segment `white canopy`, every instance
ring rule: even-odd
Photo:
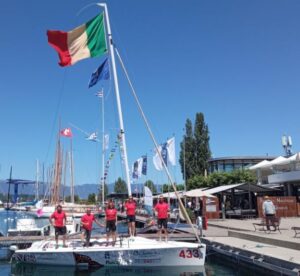
[[[284,165],[290,163],[290,161],[288,159],[281,156],[280,156],[275,159],[271,161],[270,161],[268,166]]]
[[[249,168],[250,170],[265,169],[271,169],[271,167],[276,166],[285,166],[291,164],[291,163],[300,162],[300,153],[297,153],[292,156],[288,158],[287,158],[280,156],[275,159],[271,161],[264,160],[257,164]]]
[[[289,160],[291,162],[300,162],[300,153],[299,152],[293,155],[286,160]]]
[[[203,191],[208,188],[203,188],[201,189],[197,189],[191,190],[185,193],[185,196],[190,197],[216,197],[208,193],[205,192],[207,191]]]
[[[158,197],[163,196],[165,198],[175,199],[177,198],[175,192],[170,192],[168,193],[169,192],[153,196],[153,198],[160,198]],[[183,191],[179,191],[177,192],[180,198],[181,197],[182,197],[184,193]]]
[[[249,166],[249,170],[254,170],[269,166],[270,162],[271,161],[264,160],[260,162],[255,165],[254,165],[250,167]]]

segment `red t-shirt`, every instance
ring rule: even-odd
[[[88,224],[83,224],[83,228],[87,229],[88,230],[92,230],[93,220],[94,222],[95,218],[93,214],[87,215],[89,214],[86,214],[82,216],[81,220],[83,223],[87,223]]]
[[[53,219],[54,217],[54,226],[59,227],[63,227],[64,225],[64,219],[66,219],[66,215],[65,212],[61,211],[63,212],[59,213],[56,211],[51,215],[51,217],[49,218]]]
[[[130,202],[128,201],[125,205],[125,207],[127,211],[126,210],[127,215],[132,216],[136,215],[135,214],[136,207],[136,203],[133,201],[134,202]]]
[[[107,221],[111,221],[116,220],[117,212],[118,211],[114,208],[115,209],[111,209],[107,208],[105,212],[106,214],[106,219]]]
[[[155,207],[155,209],[158,213],[158,219],[164,219],[168,218],[168,215],[169,205],[166,203],[165,202],[161,203],[158,202]]]

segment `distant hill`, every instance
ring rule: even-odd
[[[94,193],[98,193],[99,188],[99,184],[82,184],[80,185],[75,185],[75,194],[79,196],[82,199],[87,199],[89,194]],[[35,194],[35,188],[33,184],[20,184],[19,187],[18,194],[31,195]],[[6,180],[0,180],[0,193],[4,195],[7,195],[8,191],[8,184],[4,181]],[[46,193],[50,194],[49,193],[49,191],[47,192],[47,187],[46,183],[40,183],[39,188],[39,193],[40,195],[44,195]],[[131,186],[132,192],[139,191],[137,192],[142,192],[143,188],[143,184],[139,183],[141,184],[132,184]],[[114,184],[108,184],[108,187],[109,193],[112,193],[114,189]],[[68,185],[65,189],[64,194],[66,196],[70,195],[70,188]],[[12,195],[14,192],[14,185],[11,185],[11,189],[10,191]],[[61,191],[61,195],[63,193],[62,189]]]

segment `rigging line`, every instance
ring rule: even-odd
[[[165,163],[159,150],[158,145],[149,124],[147,119],[144,113],[140,102],[138,98],[132,83],[130,79],[126,69],[118,51],[116,47],[114,47],[114,48],[119,59],[121,65],[126,77],[131,89],[131,91],[138,107],[138,109],[141,114],[149,134],[155,146],[157,152],[163,165],[169,181],[171,183],[179,203],[180,207],[184,214],[188,222],[191,226],[193,230],[194,234],[200,244],[201,242],[200,238],[199,236],[191,221],[191,220],[179,196],[173,180],[167,167]]]
[[[63,77],[61,87],[59,93],[59,97],[55,113],[54,118],[52,125],[50,137],[48,144],[47,152],[45,157],[44,159],[44,163],[47,163],[48,158],[51,145],[52,141],[53,141],[53,137],[54,133],[57,133],[54,131],[56,124],[56,123],[62,100],[64,90],[65,86],[65,82],[67,73],[67,71],[65,68],[63,75]]]

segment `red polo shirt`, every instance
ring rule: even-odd
[[[115,209],[109,209],[107,208],[105,212],[106,214],[106,220],[108,221],[112,221],[116,220],[117,212],[118,211],[114,208]]]
[[[125,205],[127,215],[132,216],[136,215],[135,214],[136,207],[136,203],[134,201],[130,202],[128,201]]]
[[[53,219],[54,217],[54,226],[57,227],[63,227],[64,225],[64,219],[66,219],[66,215],[65,212],[62,211],[61,213],[58,213],[56,210],[51,216],[50,218]]]
[[[158,202],[155,207],[155,209],[158,213],[158,219],[164,219],[168,218],[168,215],[169,205],[166,203],[165,202],[161,203]]]
[[[93,214],[86,214],[82,216],[81,221],[82,222],[86,224],[83,224],[83,228],[87,229],[88,230],[92,230],[93,221],[95,221],[95,218]]]

